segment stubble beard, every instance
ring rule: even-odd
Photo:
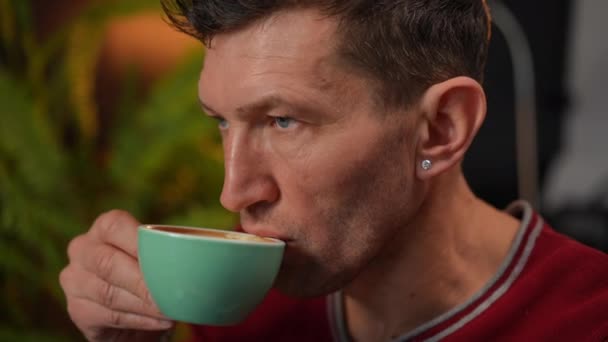
[[[327,235],[325,241],[312,241],[304,237],[300,240],[295,240],[293,254],[298,257],[283,263],[274,286],[280,291],[290,296],[305,297],[315,297],[329,294],[346,287],[358,277],[372,261],[380,255],[384,246],[388,245],[391,239],[407,221],[408,203],[407,191],[412,190],[404,166],[395,161],[395,154],[404,153],[404,136],[384,136],[381,141],[376,143],[376,150],[371,152],[371,157],[358,165],[352,165],[353,172],[340,180],[334,187],[332,193],[343,195],[328,202],[323,194],[316,199],[318,211],[313,221],[291,227],[293,232],[303,232],[312,231],[325,231]],[[343,189],[351,189],[346,194]],[[410,161],[402,160],[404,164]]]

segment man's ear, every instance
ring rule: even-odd
[[[416,174],[419,179],[427,179],[444,172],[455,165],[459,164],[485,118],[486,110],[486,100],[484,91],[478,82],[468,77],[456,77],[430,87],[423,95],[420,103],[422,115],[417,148],[417,169]],[[431,167],[425,169],[422,165],[425,160],[431,161]]]

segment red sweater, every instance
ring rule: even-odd
[[[509,211],[522,220],[522,224],[507,258],[495,276],[481,291],[464,303],[409,332],[399,337],[395,341],[562,341],[608,341],[608,256],[585,246],[555,232],[523,201],[510,206]],[[312,300],[292,299],[272,290],[265,300],[245,322],[235,327],[193,327],[196,341],[211,342],[248,341],[350,341],[343,315],[341,296],[339,292],[325,297]]]

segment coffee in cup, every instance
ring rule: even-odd
[[[198,236],[226,239],[245,241],[256,242],[262,242],[272,243],[276,242],[276,239],[265,238],[250,234],[228,231],[204,229],[198,229],[183,227],[169,226],[165,226],[160,225],[156,226],[147,226],[151,229],[172,233],[179,234],[195,235]]]

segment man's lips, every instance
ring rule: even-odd
[[[258,227],[247,225],[238,224],[235,228],[236,231],[242,232],[266,238],[271,238],[281,240],[286,242],[290,240],[285,236],[271,229],[262,227]]]

